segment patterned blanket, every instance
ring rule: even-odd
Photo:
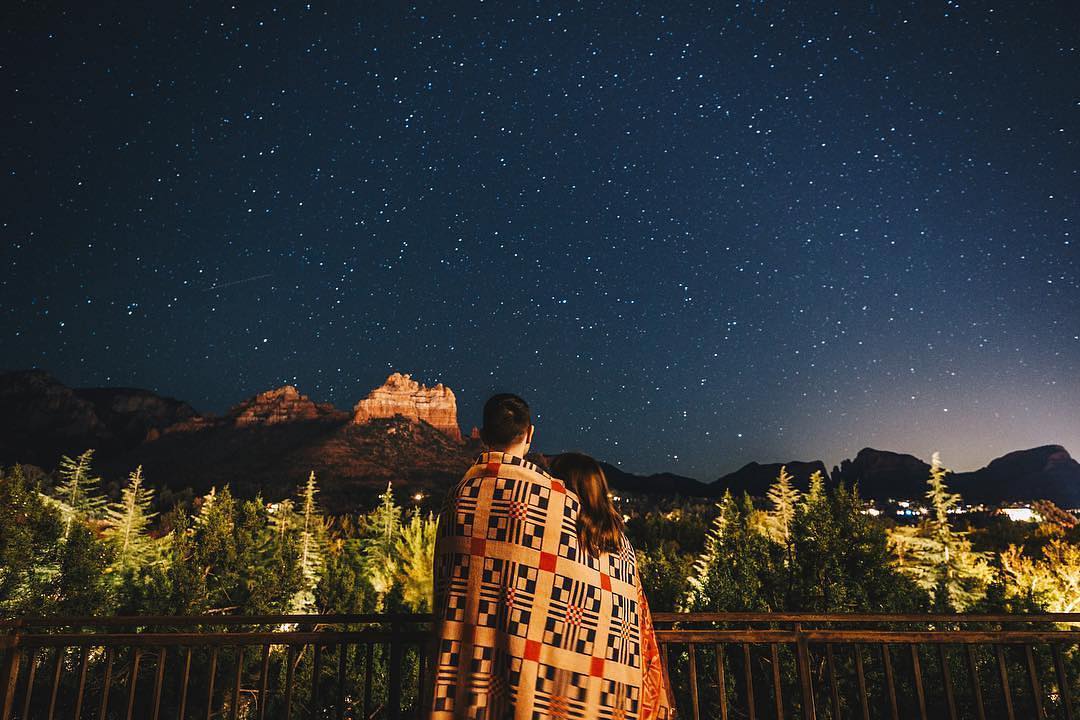
[[[619,551],[594,558],[578,549],[576,523],[579,501],[565,486],[530,462],[504,453],[483,453],[452,491],[440,516],[435,555],[435,590],[436,652],[432,720],[510,720],[562,719],[661,720],[673,717],[648,607],[638,576],[634,551],[627,540]]]

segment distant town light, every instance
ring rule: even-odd
[[[424,493],[418,492],[413,496],[413,500],[417,502],[418,502],[422,501],[425,497]]]
[[[876,517],[881,515],[881,511],[876,508],[872,507],[866,507],[862,512],[867,515],[871,516]]]
[[[1030,507],[1003,507],[998,512],[1007,516],[1011,521],[1018,522],[1038,522],[1042,520],[1041,516]]]

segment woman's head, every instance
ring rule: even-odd
[[[565,453],[558,456],[549,465],[553,474],[564,481],[569,489],[577,494],[581,503],[577,521],[579,543],[583,549],[595,557],[606,551],[617,551],[620,547],[623,530],[622,518],[612,504],[605,475],[598,462],[589,456],[579,453]]]

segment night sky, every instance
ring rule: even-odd
[[[142,386],[216,413],[257,392],[289,383],[316,399],[349,408],[395,369],[456,391],[464,429],[478,423],[482,401],[494,390],[518,391],[534,406],[539,450],[581,449],[639,472],[670,470],[710,480],[750,461],[824,460],[831,465],[867,446],[941,457],[950,468],[972,469],[1007,451],[1056,442],[1080,456],[1080,14],[1074,2],[928,3],[527,3],[174,4],[4,3],[0,54],[3,274],[0,278],[0,369],[42,367],[70,386]]]

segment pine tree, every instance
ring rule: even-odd
[[[290,612],[298,613],[309,612],[314,608],[315,598],[314,592],[319,582],[324,562],[322,549],[325,541],[325,525],[317,505],[316,496],[318,492],[314,471],[311,471],[308,479],[300,494],[299,503],[301,510],[295,521],[299,534],[299,566],[302,578],[302,587],[290,602]],[[277,528],[278,532],[285,532],[284,523],[288,520],[283,520],[281,525]]]
[[[688,579],[688,591],[680,609],[688,611],[767,611],[775,609],[771,599],[773,574],[770,541],[754,527],[755,511],[749,496],[745,495],[740,505],[727,490],[718,506],[720,512],[706,538],[704,551],[694,564],[692,574]]]
[[[979,601],[985,594],[993,575],[988,554],[974,551],[967,532],[954,530],[948,516],[961,500],[958,494],[949,492],[945,483],[946,470],[941,466],[939,454],[933,453],[926,497],[930,505],[929,515],[916,526],[897,527],[890,532],[889,538],[894,550],[898,567],[932,595],[936,609],[963,611]]]
[[[73,525],[60,550],[58,586],[59,592],[54,612],[61,615],[78,616],[98,616],[111,614],[112,609],[109,588],[105,580],[112,553],[108,545],[98,540],[87,526],[81,523]]]
[[[398,582],[402,589],[402,600],[414,612],[430,612],[433,587],[433,565],[437,523],[433,515],[423,518],[417,508],[412,514],[408,523],[402,526],[400,534],[396,542],[396,555],[401,559],[398,571]]]
[[[820,470],[815,470],[811,475],[809,479],[809,491],[805,499],[811,503],[815,503],[821,500],[825,495],[825,486],[823,474]]]
[[[795,560],[795,549],[792,539],[792,527],[796,517],[799,501],[799,492],[792,484],[793,477],[786,472],[786,466],[781,466],[777,480],[768,490],[767,497],[773,507],[766,517],[766,526],[769,536],[783,548],[784,557],[781,583],[787,605],[794,590],[795,580],[794,570]]]
[[[786,548],[791,549],[791,526],[794,519],[799,498],[799,491],[790,483],[793,479],[786,471],[786,466],[782,466],[776,481],[768,490],[767,497],[773,506],[768,516],[770,531],[772,537]]]
[[[217,498],[217,492],[216,487],[211,487],[207,494],[201,498],[201,503],[199,503],[198,511],[194,518],[194,522],[196,526],[201,526],[205,524],[209,518],[213,517],[214,511],[214,505]]]
[[[381,610],[386,596],[392,588],[397,575],[398,559],[396,549],[396,543],[401,524],[401,511],[394,501],[392,490],[392,486],[389,482],[386,491],[379,496],[380,502],[379,506],[365,517],[364,530],[361,539],[365,562],[365,570],[377,598],[377,609]]]
[[[60,505],[64,522],[64,537],[67,537],[75,520],[79,518],[97,519],[105,505],[105,499],[97,493],[102,478],[91,476],[91,465],[94,449],[90,448],[74,459],[66,455],[61,458],[59,471],[61,479],[54,491],[54,496]]]
[[[826,490],[820,473],[815,473],[808,492],[800,503],[792,529],[794,565],[791,572],[795,579],[794,586],[787,596],[785,609],[792,611],[828,612],[914,612],[925,608],[927,597],[911,580],[897,571],[890,563],[891,555],[886,534],[880,522],[862,512],[863,504],[856,491],[839,486],[830,492]]]
[[[113,549],[114,557],[110,570],[117,575],[126,571],[137,571],[151,562],[156,550],[154,541],[148,533],[149,525],[157,513],[151,511],[153,489],[143,486],[142,465],[129,474],[129,483],[121,490],[121,500],[117,503],[109,503],[106,509],[106,528],[103,535]]]
[[[59,551],[64,530],[64,522],[54,503],[48,502],[36,486],[26,479],[19,464],[6,473],[0,467],[0,617],[9,617],[34,612],[40,614],[48,611],[42,600],[50,597],[55,580],[59,573]]]

